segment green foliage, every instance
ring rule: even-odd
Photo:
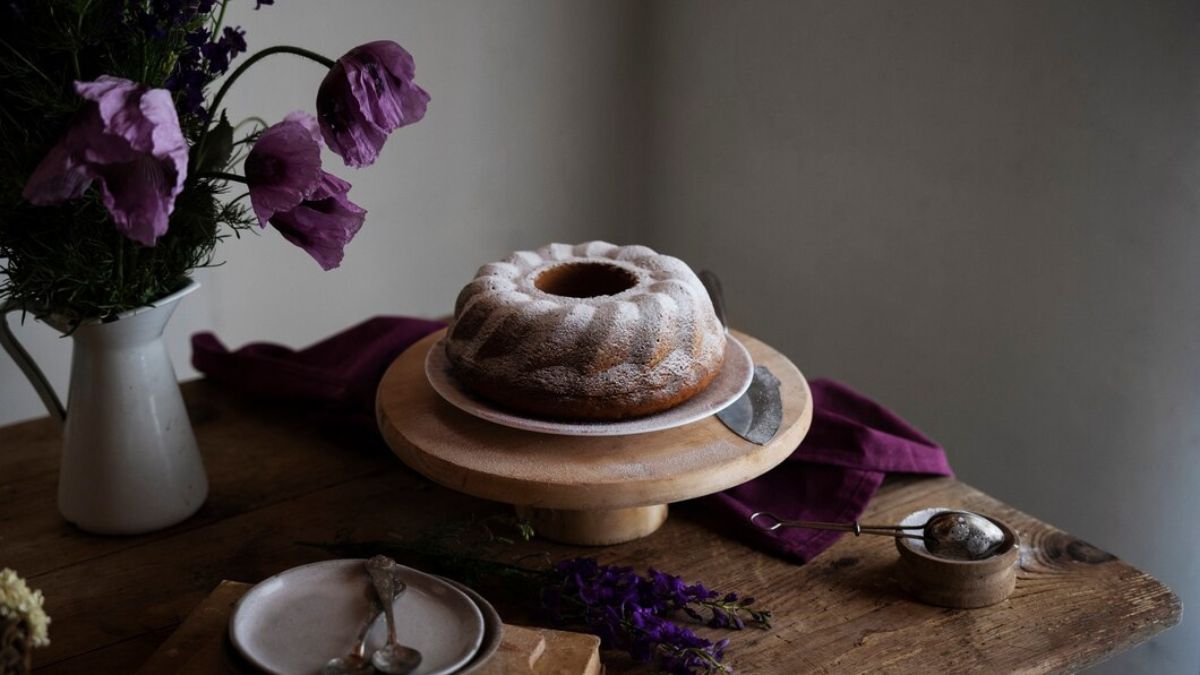
[[[234,141],[234,129],[223,112],[218,122],[212,127],[207,136],[196,148],[193,170],[199,173],[221,172],[228,164],[233,151]]]
[[[255,221],[244,205],[226,200],[224,183],[198,177],[194,170],[176,204],[167,234],[152,247],[141,246],[118,233],[94,188],[84,198],[56,206],[36,207],[24,201],[20,193],[33,169],[64,134],[81,105],[72,82],[92,80],[106,74],[161,88],[185,45],[184,36],[197,25],[180,25],[154,37],[127,25],[127,0],[40,0],[23,4],[23,20],[0,25],[0,266],[0,301],[9,300],[38,316],[54,314],[72,322],[136,308],[185,286],[190,270],[210,264],[215,244],[226,234],[251,226]],[[186,138],[194,148],[204,131],[205,121],[194,115],[181,115],[180,122]],[[221,169],[229,154],[220,144],[208,143],[218,152],[210,152],[206,164]],[[211,16],[200,16],[194,22],[215,21]]]
[[[549,554],[544,552],[505,562],[501,558],[511,558],[510,547],[519,541],[528,542],[536,535],[530,522],[508,515],[494,514],[486,517],[469,516],[465,518],[437,524],[411,538],[394,537],[387,540],[343,541],[329,543],[297,542],[321,549],[338,556],[367,558],[382,553],[406,565],[453,579],[494,596],[519,603],[537,599],[542,588],[551,580],[552,564]]]

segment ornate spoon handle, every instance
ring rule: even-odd
[[[378,599],[382,606],[386,619],[388,635],[387,640],[388,645],[396,644],[396,638],[393,600],[396,594],[396,582],[393,571],[396,562],[385,556],[377,555],[368,560],[366,566],[375,588]]]

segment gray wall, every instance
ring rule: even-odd
[[[694,263],[723,271],[734,322],[786,351],[807,374],[836,377],[894,407],[946,446],[960,478],[1153,572],[1179,592],[1186,606],[1200,605],[1198,498],[1200,459],[1200,51],[1197,3],[1081,2],[689,2],[653,3],[652,102],[647,223],[650,240]],[[1200,672],[1200,622],[1187,612],[1183,624],[1147,646],[1104,667],[1107,672],[1192,673]]]
[[[476,267],[518,248],[539,245],[556,238],[575,240],[632,220],[637,208],[635,176],[641,157],[633,151],[641,122],[635,107],[620,104],[634,68],[633,2],[535,0],[516,3],[370,0],[345,3],[288,0],[259,11],[242,11],[237,18],[257,45],[294,42],[336,56],[364,41],[386,38],[397,40],[415,55],[417,81],[432,94],[426,119],[393,134],[376,165],[360,170],[348,169],[327,152],[326,167],[355,185],[350,195],[369,211],[367,223],[348,249],[342,267],[328,274],[269,229],[261,238],[223,247],[230,265],[209,277],[219,300],[213,303],[214,321],[233,342],[270,337],[301,345],[375,313],[444,314]],[[274,120],[297,108],[311,110],[321,67],[284,57],[265,68],[250,71],[231,104],[235,114],[258,114]]]
[[[204,276],[205,291],[187,300],[169,338],[181,373],[188,375],[186,335],[210,326],[232,344],[263,338],[299,346],[374,313],[442,314],[477,264],[519,247],[597,237],[648,243],[723,273],[735,323],[787,352],[808,375],[836,377],[887,403],[947,446],[960,478],[1146,568],[1178,591],[1187,606],[1200,601],[1195,485],[1200,481],[1200,271],[1200,129],[1200,11],[1195,3],[1034,2],[564,1],[427,0],[423,2],[292,0],[258,12],[236,10],[254,46],[290,41],[333,54],[368,39],[392,37],[415,52],[419,80],[433,96],[428,119],[394,136],[376,167],[356,172],[339,169],[371,216],[340,270],[326,274],[271,232],[221,248],[228,265]],[[231,99],[236,113],[277,117],[310,105],[318,71],[280,59],[250,76]],[[1188,615],[1181,627],[1099,669],[1104,672],[1200,672],[1200,623]],[[0,423],[38,414],[37,402],[7,360],[0,358]],[[59,383],[65,381],[68,347],[46,330],[22,328]],[[1171,508],[1178,521],[1152,516]]]

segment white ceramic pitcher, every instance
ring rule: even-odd
[[[67,409],[65,409],[32,358],[15,340],[4,317],[16,308],[6,307],[0,315],[0,341],[31,382],[52,416],[63,425],[64,447],[58,487],[58,506],[64,518],[87,531],[100,534],[137,534],[164,528],[190,517],[204,502],[208,489],[206,475],[169,355],[161,336],[179,300],[199,287],[194,281],[186,287],[147,306],[122,313],[106,321],[87,320],[72,333],[73,347]],[[69,327],[50,318],[45,323],[65,333]]]

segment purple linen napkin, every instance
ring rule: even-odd
[[[806,437],[790,457],[772,471],[746,483],[702,499],[723,522],[734,524],[738,533],[750,543],[799,562],[806,562],[833,544],[844,532],[788,528],[768,532],[749,525],[748,516],[757,511],[768,511],[784,519],[851,523],[859,518],[888,473],[953,475],[942,449],[889,410],[836,382],[819,378],[810,382],[814,406],[813,423]]]
[[[747,519],[754,511],[770,511],[785,519],[848,522],[858,519],[888,473],[953,475],[943,450],[893,413],[843,385],[827,380],[812,380],[814,415],[811,430],[795,452],[777,468],[747,483],[701,499],[730,530],[760,548],[805,563],[834,543],[843,533],[831,531],[790,529],[767,532],[752,526]],[[375,317],[300,351],[268,343],[249,344],[231,353],[211,332],[193,335],[193,366],[212,380],[252,395],[298,403],[333,415],[351,425],[374,427],[374,393],[387,367],[407,347],[445,324],[406,317]]]
[[[386,370],[400,353],[425,336],[443,327],[444,323],[404,317],[374,317],[304,349],[296,350],[270,343],[253,343],[231,352],[210,332],[198,333],[192,336],[192,365],[211,380],[251,395],[302,404],[360,427],[375,428],[375,397],[377,386]]]

